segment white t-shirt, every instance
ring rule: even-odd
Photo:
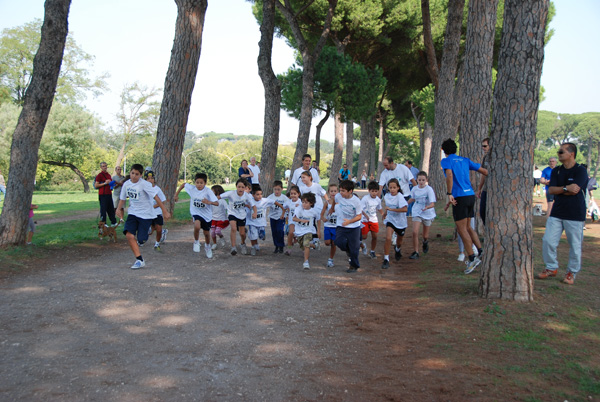
[[[285,203],[290,199],[283,193],[278,196],[274,194],[269,195],[267,198],[273,200],[273,202],[277,202],[283,206],[284,206],[285,209]],[[277,220],[281,219],[282,211],[278,206],[274,205],[269,209],[269,218]]]
[[[253,209],[251,208],[247,210],[246,223],[247,225],[259,227],[266,227],[266,222],[267,208],[274,206],[274,200],[267,198],[261,198],[260,202],[252,199],[251,206],[256,206],[257,210],[257,218],[255,219],[252,218],[253,213]]]
[[[379,183],[380,186],[386,186],[389,181],[393,178],[398,179],[404,198],[405,197],[409,196],[410,192],[409,184],[414,177],[411,171],[405,166],[401,164],[396,164],[396,168],[393,170],[385,170],[381,173]]]
[[[303,184],[300,177],[303,172],[305,171],[303,167],[301,166],[294,171],[291,182],[292,184],[297,185]],[[317,170],[313,168],[309,168],[308,172],[310,172],[313,179],[313,183],[319,183],[320,179]]]
[[[377,211],[382,210],[381,199],[378,197],[372,198],[369,193],[361,199],[361,204],[363,212],[361,222],[371,222],[378,223]],[[369,217],[365,217],[365,212]]]
[[[319,213],[323,210],[323,201],[322,197],[326,195],[326,191],[317,183],[313,182],[310,187],[305,185],[301,182],[298,186],[302,195],[306,193],[311,193],[315,194],[316,201],[315,208],[318,209]]]
[[[197,215],[199,216],[207,222],[211,222],[213,218],[213,206],[211,205],[204,204],[202,200],[207,199],[212,202],[216,202],[218,200],[215,195],[213,191],[206,185],[202,190],[198,190],[196,186],[186,183],[184,187],[185,191],[190,195],[190,213],[192,216]]]
[[[315,222],[319,219],[320,215],[319,211],[316,210],[316,208],[304,209],[301,205],[296,208],[294,212],[294,216],[299,219],[304,219],[310,221],[306,223],[294,221],[293,222],[295,226],[294,229],[294,234],[298,237],[309,233],[316,234]]]
[[[413,205],[412,212],[413,217],[418,217],[429,220],[436,218],[436,213],[434,207],[423,211],[423,208],[433,202],[433,203],[437,202],[433,188],[428,185],[424,186],[426,187],[421,188],[417,186],[412,188],[411,193],[411,198],[415,200]]]
[[[237,190],[231,190],[220,195],[221,199],[227,199],[229,202],[227,210],[228,215],[234,215],[237,219],[244,220],[246,217],[246,204],[250,204],[253,198],[250,194],[245,192],[240,197],[237,193]]]
[[[249,178],[251,180],[251,184],[259,184],[259,181],[260,169],[258,165],[254,165],[249,164],[248,166],[248,170],[249,169],[253,172],[254,176]]]
[[[333,228],[337,227],[337,210],[332,213],[330,213],[331,208],[332,210],[332,205],[328,203],[327,203],[324,223],[324,227]],[[336,208],[338,207],[336,204]]]
[[[384,220],[384,224],[390,223],[398,229],[403,229],[407,227],[407,223],[406,212],[396,212],[388,210],[386,217]],[[384,200],[387,208],[391,208],[398,209],[408,205],[403,195],[399,192],[396,196],[392,196],[391,193],[387,193],[384,197]]]
[[[295,201],[288,199],[288,200],[284,206],[285,209],[289,211],[288,216],[288,225],[294,224],[293,220],[294,214],[295,209],[299,206],[301,205],[301,201],[299,198]]]
[[[219,206],[212,206],[212,220],[217,221],[228,221],[227,210],[228,205],[226,200],[222,199],[218,199]]]
[[[336,223],[338,227],[352,228],[356,228],[361,226],[360,220],[346,226],[342,225],[345,219],[349,220],[354,218],[358,215],[362,215],[362,208],[361,203],[359,198],[355,195],[348,199],[344,198],[339,192],[335,197],[336,206],[335,211],[337,215],[337,223]]]
[[[160,207],[156,207],[157,203],[155,199],[153,197],[153,208],[155,216],[153,217],[155,218],[162,214],[162,210]],[[162,203],[166,202],[166,197],[163,192],[158,186],[155,186],[158,190],[157,194]]]
[[[153,187],[151,183],[141,178],[135,183],[131,182],[131,180],[127,180],[124,184],[120,196],[121,201],[129,198],[129,205],[128,214],[143,219],[155,219],[155,214],[153,206],[153,199],[158,193],[158,187]]]
[[[536,169],[535,171],[534,169],[533,175],[534,179],[540,179],[542,176],[542,171],[538,169]]]

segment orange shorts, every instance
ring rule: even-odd
[[[361,233],[363,238],[365,238],[368,234],[370,232],[378,233],[379,231],[379,226],[377,222],[362,222],[364,226],[364,227],[361,228]]]

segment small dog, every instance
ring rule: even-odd
[[[122,221],[119,221],[116,226],[112,227],[108,226],[103,222],[99,222],[98,225],[98,235],[99,239],[103,240],[104,238],[108,236],[110,241],[111,238],[116,244],[116,227],[118,227],[121,222]]]
[[[536,204],[535,204],[533,208],[533,216],[541,216],[543,215],[542,204],[538,204],[540,203]]]

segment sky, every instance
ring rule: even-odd
[[[97,98],[89,98],[84,104],[109,126],[116,127],[115,118],[119,105],[119,95],[124,85],[137,81],[149,87],[162,88],[168,67],[173,40],[177,10],[173,0],[73,0],[69,17],[69,30],[80,47],[96,58],[90,70],[92,74],[108,73],[109,91]],[[256,63],[260,33],[259,27],[251,11],[251,4],[243,0],[210,0],[206,15],[199,68],[193,95],[187,130],[198,134],[209,132],[263,135],[264,92]],[[597,75],[600,57],[595,47],[600,40],[600,0],[555,0],[556,15],[550,26],[556,31],[545,49],[545,58],[541,84],[545,87],[546,100],[540,105],[540,109],[566,113],[600,112],[600,80]],[[38,18],[43,19],[44,0],[0,0],[0,29],[15,27]],[[275,39],[272,64],[276,73],[282,73],[294,63],[294,51],[281,39]],[[296,140],[299,122],[281,111],[280,141],[287,144]],[[323,128],[323,138],[333,142],[333,124],[331,120]],[[313,138],[318,116],[313,122],[311,138]]]

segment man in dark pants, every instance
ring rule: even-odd
[[[100,164],[101,172],[95,177],[94,188],[99,190],[100,218],[101,222],[106,223],[106,216],[107,214],[113,226],[117,223],[115,214],[115,210],[112,198],[112,193],[110,185],[112,181],[112,177],[107,171],[107,162],[101,162]]]

